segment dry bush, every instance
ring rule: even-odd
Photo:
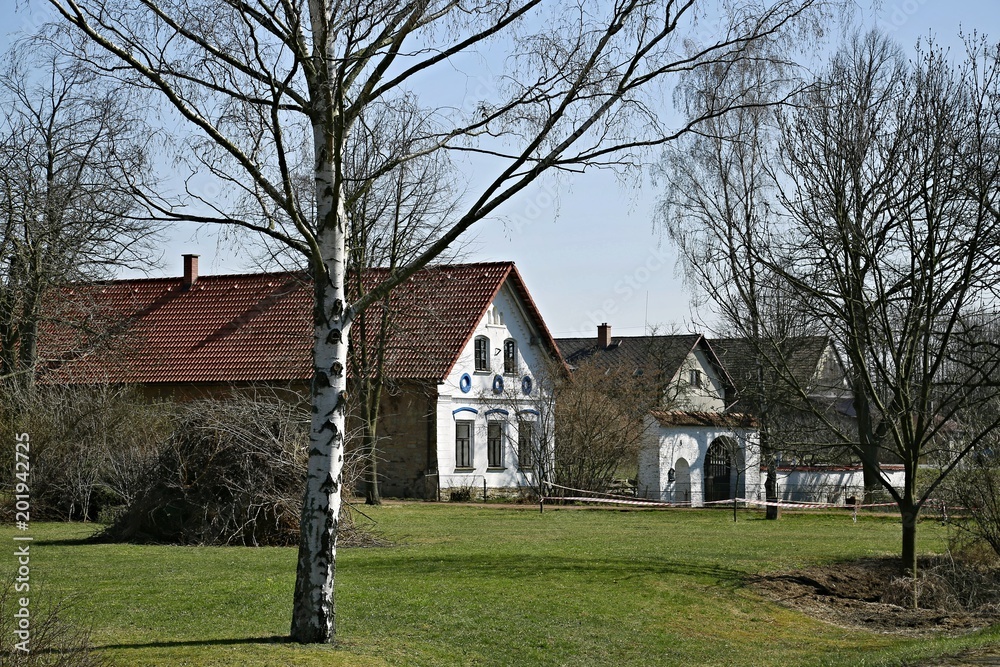
[[[105,539],[190,544],[297,544],[308,440],[308,406],[272,392],[179,404],[147,401],[132,390],[116,387],[41,387],[30,400],[14,403],[9,398],[0,411],[0,426],[8,433],[30,434],[32,519],[65,520],[104,520],[112,524],[104,535]],[[344,504],[338,542],[344,546],[379,544],[369,522]],[[344,488],[356,488],[363,472],[360,459],[348,454],[344,470]],[[13,446],[2,450],[4,487],[12,489]],[[0,502],[0,518],[12,519],[11,496]]]
[[[984,614],[994,614],[1000,611],[1000,571],[992,567],[988,567],[947,556],[921,559],[916,580],[911,577],[897,577],[890,581],[881,597],[880,602],[911,608],[915,597],[919,608],[945,611]]]
[[[104,511],[130,502],[138,490],[139,472],[154,455],[158,444],[170,432],[170,411],[167,405],[144,400],[131,389],[108,386],[88,387],[41,387],[28,399],[6,399],[0,423],[6,433],[29,433],[30,439],[32,518],[54,520],[95,520]],[[13,471],[12,462],[4,460],[2,473],[9,478]],[[13,456],[13,447],[4,453],[7,459]]]
[[[21,595],[14,590],[13,581],[7,581],[0,589],[0,637],[4,638],[0,646],[0,665],[12,667],[105,667],[111,664],[105,658],[93,652],[89,632],[64,621],[63,613],[67,605],[65,600],[48,605],[41,604],[37,594],[31,595],[29,652],[14,650],[13,645],[20,640],[15,634],[17,624],[14,615],[20,608],[18,601]]]
[[[605,491],[620,472],[634,468],[645,436],[648,410],[655,404],[659,394],[651,376],[634,374],[634,368],[605,368],[590,361],[579,364],[569,380],[560,384],[556,390],[555,415],[555,481],[562,486],[590,491]]]
[[[178,405],[173,431],[143,474],[144,486],[120,517],[105,531],[106,539],[186,544],[290,545],[297,542],[299,510],[306,469],[308,434],[308,421],[306,407],[279,400],[235,398],[227,400],[201,400]]]
[[[1000,456],[994,448],[984,451],[978,451],[967,457],[960,468],[953,471],[944,492],[951,505],[963,508],[962,513],[951,518],[951,525],[958,530],[952,537],[952,546],[954,550],[971,551],[979,543],[988,545],[996,555],[1000,557]]]
[[[302,496],[306,477],[309,436],[309,413],[307,405],[270,394],[248,397],[234,396],[221,400],[201,400],[176,406],[173,431],[141,473],[141,490],[101,536],[106,540],[182,544],[287,546],[298,544]],[[344,546],[379,544],[379,539],[353,515],[346,502],[342,508],[338,542]],[[362,472],[360,462],[349,456],[344,469],[344,488],[352,488]]]

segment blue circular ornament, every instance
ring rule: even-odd
[[[492,386],[493,393],[498,394],[502,393],[504,389],[504,381],[502,375],[495,375]]]
[[[459,387],[463,393],[467,393],[471,390],[472,382],[470,375],[468,373],[464,373],[460,378]]]
[[[521,383],[521,388],[524,395],[530,395],[533,388],[533,384],[532,379],[528,376],[523,376]]]

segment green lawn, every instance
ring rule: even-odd
[[[394,548],[341,550],[338,560],[338,646],[304,647],[282,642],[289,623],[295,549],[158,547],[80,543],[93,528],[85,525],[32,525],[32,595],[72,597],[71,618],[93,629],[93,642],[118,665],[782,665],[893,665],[1000,640],[1000,633],[993,630],[954,640],[913,640],[834,627],[766,602],[741,585],[744,575],[861,556],[893,553],[899,541],[899,522],[891,517],[863,517],[855,524],[848,515],[787,515],[773,523],[745,513],[737,524],[723,511],[626,512],[613,510],[535,509],[414,503],[367,510]],[[941,551],[945,530],[929,519],[920,526],[921,551]],[[14,570],[14,557],[0,555],[0,574]],[[13,529],[0,527],[0,539],[12,545]]]

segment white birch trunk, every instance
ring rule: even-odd
[[[312,385],[312,414],[307,477],[300,523],[300,537],[291,631],[291,640],[305,643],[331,643],[335,636],[335,611],[334,588],[337,528],[341,502],[342,471],[344,459],[348,336],[353,317],[346,303],[346,215],[332,160],[332,138],[321,126],[313,129],[316,149],[316,188],[318,240],[323,266],[314,266],[312,271],[315,287],[314,332],[314,375]]]

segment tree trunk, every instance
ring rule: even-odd
[[[369,404],[365,406],[365,423],[363,429],[363,446],[367,461],[366,463],[365,495],[367,505],[381,505],[381,499],[378,480],[378,467],[377,430],[378,406],[381,392],[376,388],[367,396]]]
[[[912,605],[914,609],[918,607],[918,601],[917,578],[918,572],[916,542],[918,508],[914,508],[911,503],[905,503],[900,506],[902,522],[902,548],[901,573],[911,578],[913,594]]]
[[[772,452],[768,452],[767,459],[767,470],[765,484],[765,498],[767,503],[765,517],[768,520],[777,520],[780,516],[780,509],[777,504],[778,502],[777,479],[777,465],[776,458]]]

